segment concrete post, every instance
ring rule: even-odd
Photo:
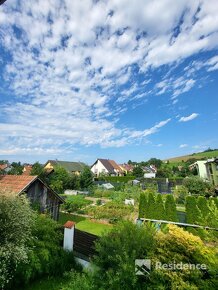
[[[64,225],[64,239],[63,246],[64,250],[71,251],[73,251],[74,240],[74,236],[75,222],[71,221],[67,221]]]

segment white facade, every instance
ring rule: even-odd
[[[155,178],[156,177],[156,173],[151,173],[153,172],[149,173],[145,173],[144,175],[144,178]]]
[[[205,160],[201,161],[196,161],[194,164],[197,169],[199,177],[203,178],[204,179],[209,179],[207,172],[206,163],[208,161],[204,161]]]
[[[96,175],[99,176],[99,174],[108,174],[108,171],[101,162],[100,160],[96,160],[98,161],[91,167],[91,171]]]
[[[64,249],[69,251],[73,251],[74,237],[74,226],[71,228],[65,228],[64,231],[64,243],[63,247]]]

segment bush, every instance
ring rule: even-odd
[[[191,194],[198,195],[204,195],[208,196],[208,193],[210,196],[211,185],[207,182],[198,177],[188,177],[183,180],[183,184]]]
[[[105,181],[113,183],[126,183],[135,179],[135,176],[100,176],[97,178],[94,179],[100,181]]]
[[[176,208],[176,204],[173,196],[171,195],[167,195],[166,198],[165,204],[165,208],[166,220],[170,221],[174,221],[177,222],[178,220],[177,212]]]
[[[156,198],[155,205],[156,210],[155,213],[155,219],[161,220],[165,220],[166,219],[166,215],[165,211],[164,204],[162,197],[161,193],[160,195],[159,193]]]
[[[129,217],[129,215],[133,212],[134,208],[133,206],[129,205],[125,205],[123,202],[121,203],[116,202],[112,201],[113,202],[108,202],[108,203],[100,207],[90,207],[88,213],[89,215],[93,215],[95,217],[93,218],[102,219],[109,219],[112,223],[123,220],[124,218]]]
[[[188,189],[184,186],[180,186],[174,190],[173,193],[173,194],[176,199],[176,203],[179,204],[185,204],[186,197],[188,196]]]
[[[139,218],[145,218],[146,216],[147,201],[147,197],[145,193],[141,193],[140,195],[139,206]]]
[[[0,288],[4,288],[13,278],[15,274],[16,270],[20,263],[24,264],[28,262],[29,248],[29,244],[33,237],[31,232],[31,228],[34,223],[34,214],[29,205],[28,201],[23,197],[13,197],[13,193],[6,191],[1,191],[0,194],[0,261]]]
[[[52,276],[61,275],[64,271],[69,270],[76,265],[72,252],[68,252],[64,251],[62,247],[63,233],[62,229],[58,223],[54,221],[50,218],[44,215],[37,215],[35,223],[32,229],[32,233],[34,237],[29,244],[30,250],[28,254],[28,264],[20,263],[17,269],[14,281],[14,285],[23,285],[28,283],[32,280],[37,279],[41,276],[47,275]]]
[[[156,212],[155,203],[155,195],[151,190],[150,192],[149,190],[148,195],[147,207],[145,211],[145,216],[150,219],[154,219],[155,217],[155,210]]]
[[[63,209],[70,213],[75,212],[77,212],[86,206],[92,203],[92,201],[88,200],[85,199],[84,196],[80,195],[76,195],[74,196],[68,196],[65,200],[65,202],[62,207],[63,207]]]
[[[201,213],[197,205],[197,201],[196,197],[192,196],[187,196],[186,201],[186,217],[187,223],[194,224],[198,224],[201,219]]]

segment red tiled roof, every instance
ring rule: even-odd
[[[24,167],[22,175],[30,175],[32,169],[32,165],[28,165],[24,166]]]
[[[18,194],[21,192],[31,183],[38,177],[36,176],[17,175],[0,175],[0,189],[6,190],[4,189],[6,189]]]
[[[65,228],[71,229],[73,226],[74,228],[74,226],[76,223],[72,221],[67,221],[64,225]]]

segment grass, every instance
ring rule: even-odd
[[[177,163],[177,162],[179,163],[183,161],[185,162],[186,161],[189,159],[194,159],[198,160],[202,158],[207,158],[205,159],[210,158],[217,157],[218,155],[218,150],[213,150],[215,151],[212,151],[196,153],[189,155],[181,156],[167,159],[165,160],[169,160],[170,163]]]
[[[71,220],[75,222],[76,222],[76,228],[80,230],[84,231],[100,236],[105,232],[107,232],[111,230],[113,226],[111,225],[95,222],[87,218],[71,214],[65,213],[60,213],[59,219],[59,223],[63,225],[66,221]]]

